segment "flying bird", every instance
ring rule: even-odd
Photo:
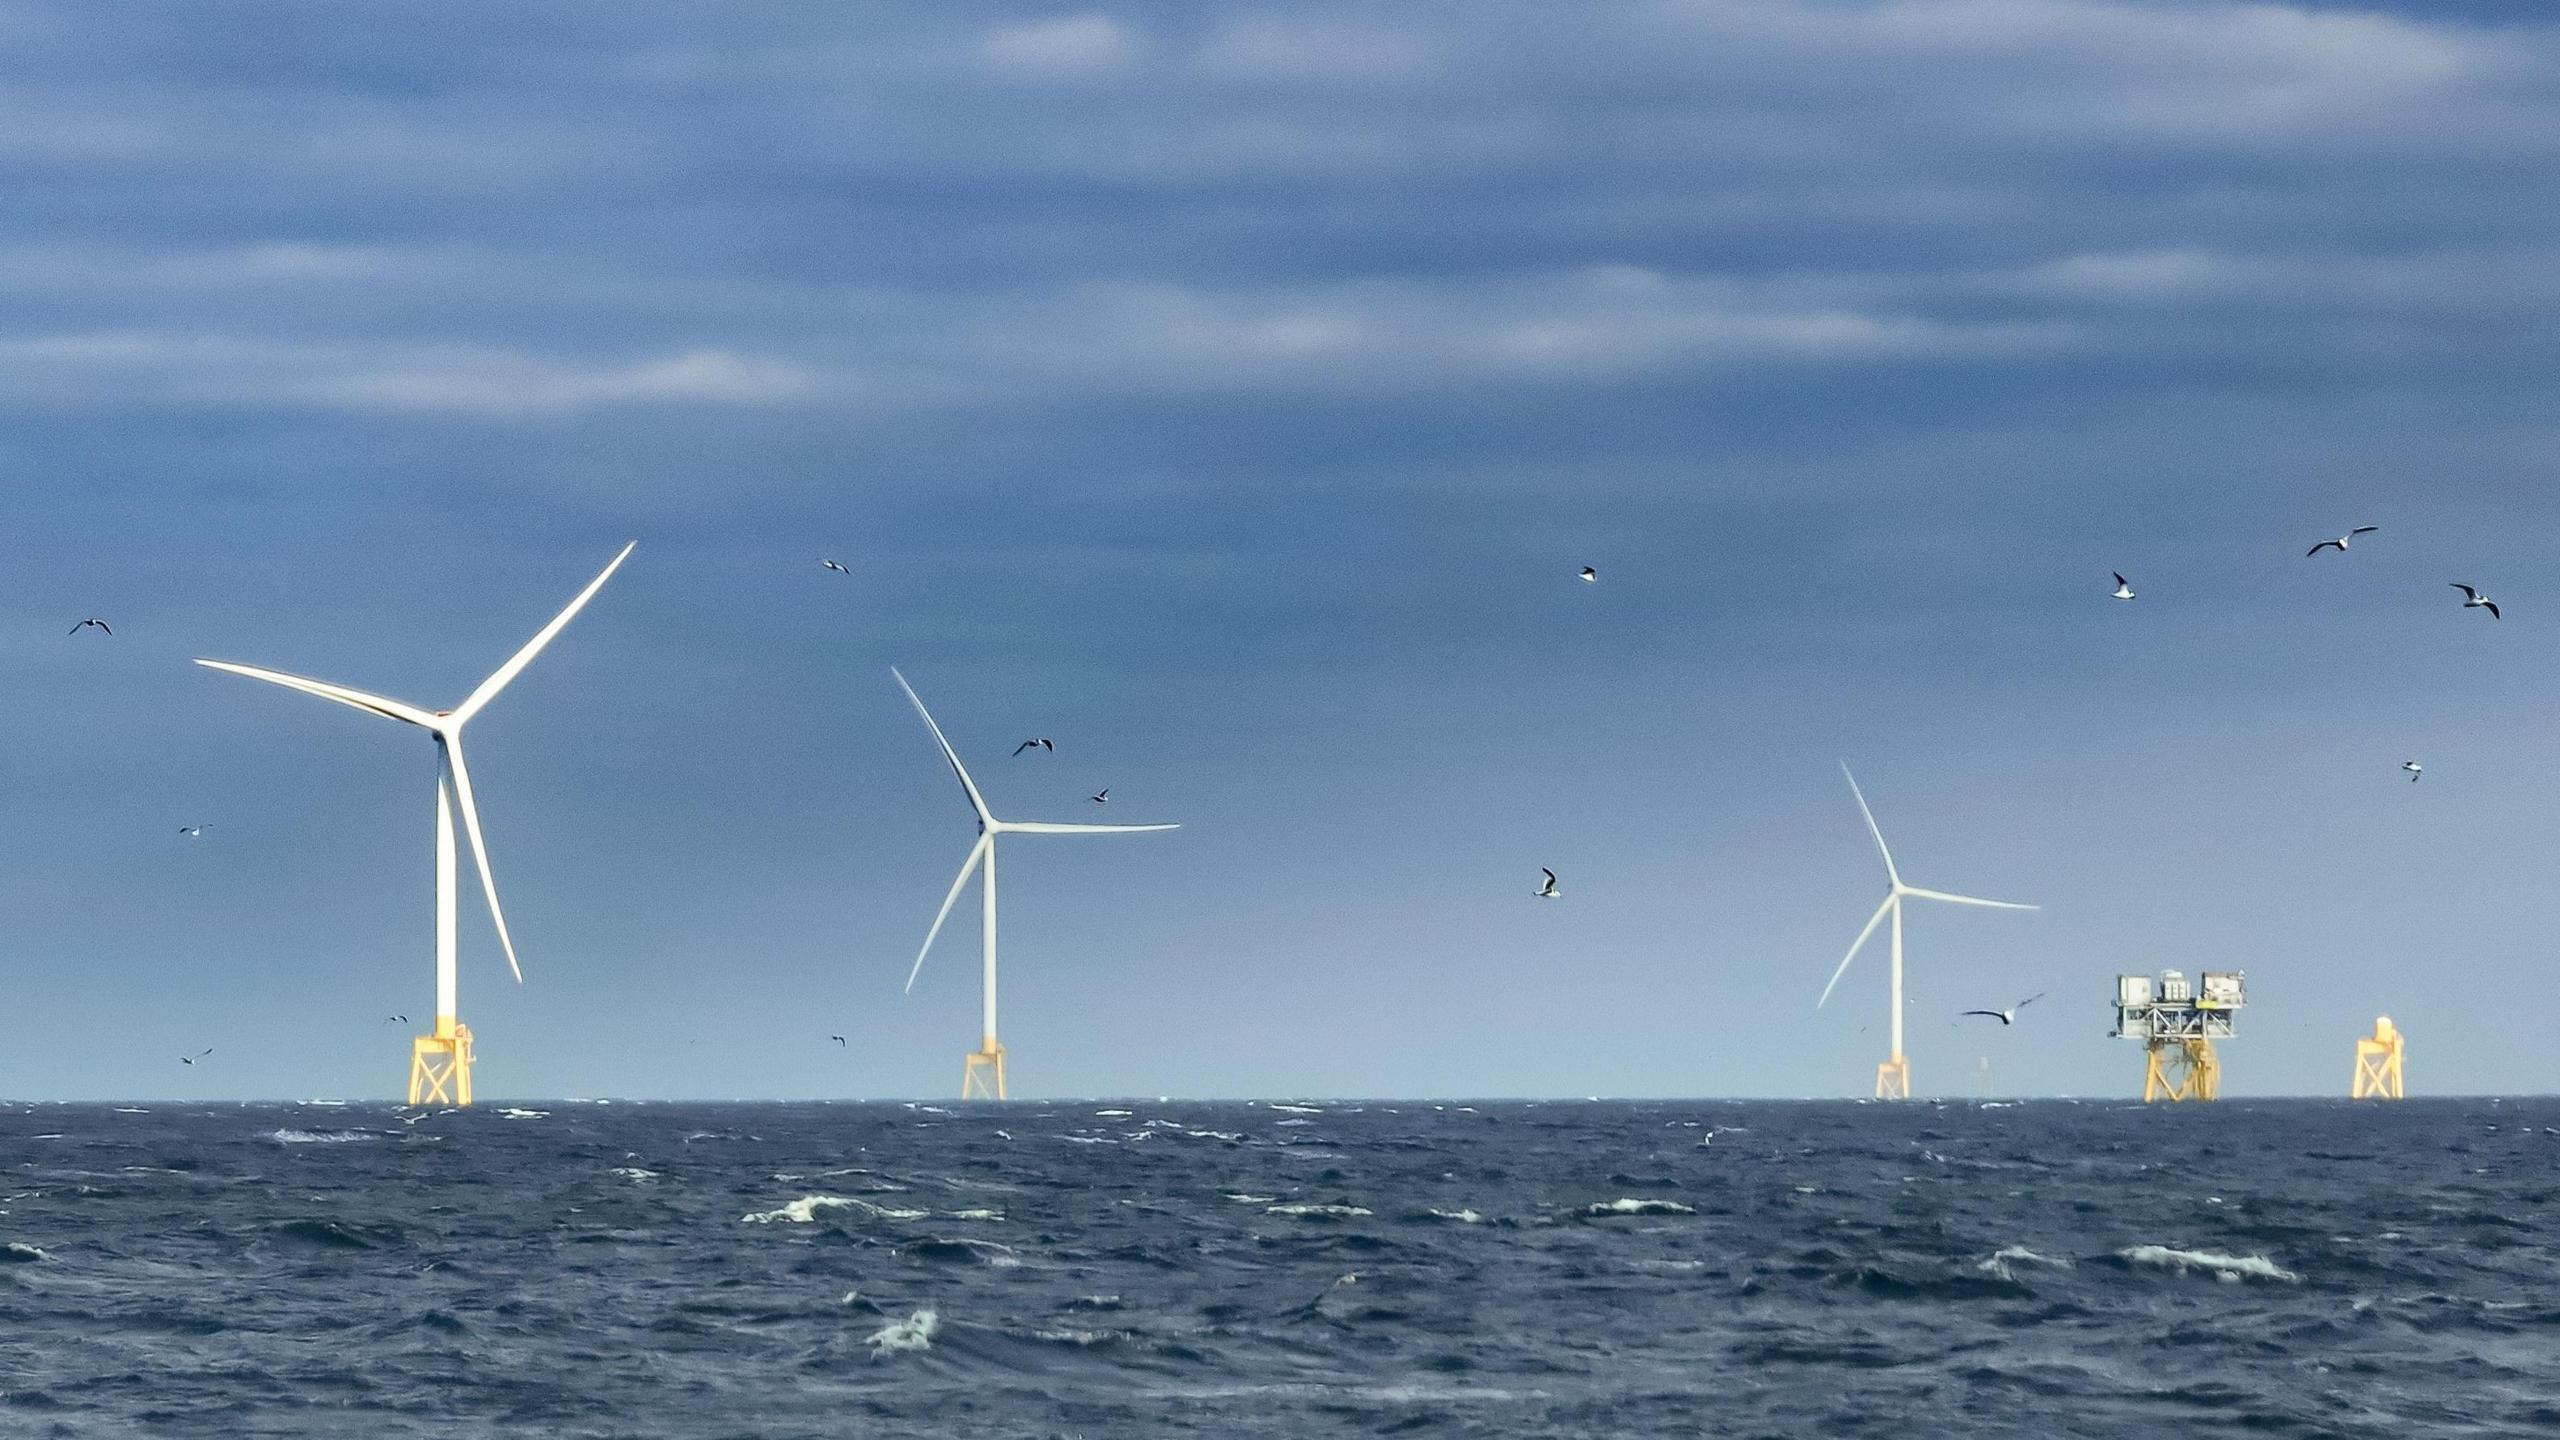
[[[829,571],[849,575],[853,574],[847,567],[837,560],[831,559],[822,559],[822,566]]]
[[[394,1023],[405,1024],[409,1023],[409,1018],[404,1014],[395,1014],[386,1017],[384,1023]]]
[[[191,1056],[185,1055],[180,1056],[182,1064],[192,1066],[196,1060],[211,1055],[213,1051],[210,1047],[204,1051],[198,1052]]]
[[[2111,597],[2119,600],[2130,601],[2138,598],[2126,577],[2119,572],[2111,572],[2118,583]]]
[[[1098,804],[1107,803],[1108,789],[1107,787],[1089,797],[1090,801]]]
[[[2315,556],[2325,549],[2333,548],[2343,553],[2348,550],[2353,536],[2373,533],[2380,527],[2372,526],[2357,527],[2344,536],[2319,542],[2306,552],[2306,557]]]
[[[1999,1019],[2004,1026],[2013,1024],[2018,1011],[2044,996],[2045,992],[2038,993],[2020,1001],[2004,1010],[1985,1010],[1979,1009],[1960,1012],[1964,1016],[1984,1016]]]
[[[1586,566],[1579,571],[1579,578],[1586,583],[1596,583],[1599,574],[1594,567]]]
[[[103,619],[93,618],[87,618],[79,621],[68,633],[72,635],[77,635],[81,629],[94,626],[109,635],[113,634],[111,627]]]
[[[2415,783],[2419,780],[2424,767],[2414,759],[2403,764],[2402,769],[2410,774],[2411,782]]]
[[[1557,875],[1550,869],[1540,867],[1545,878],[1542,888],[1536,892],[1536,898],[1560,898]]]
[[[1044,751],[1054,752],[1054,743],[1048,738],[1036,737],[1022,742],[1013,753],[1017,757],[1025,751],[1036,747]]]
[[[2485,608],[2493,619],[2502,618],[2496,604],[2471,586],[2455,582],[2449,582],[2453,587],[2463,591],[2465,597],[2464,608]]]
[[[208,826],[201,824],[179,827],[179,834],[192,838],[200,838]]]
[[[841,1047],[846,1046],[847,1044],[845,1037],[841,1035],[830,1035],[830,1039]]]

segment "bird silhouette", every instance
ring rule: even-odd
[[[103,619],[93,618],[87,618],[79,621],[68,633],[76,636],[83,628],[94,627],[109,635],[113,633],[111,628]]]

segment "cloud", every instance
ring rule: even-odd
[[[709,348],[625,361],[574,360],[478,346],[288,342],[223,336],[104,332],[0,339],[0,398],[23,404],[131,409],[150,406],[315,407],[500,419],[573,415],[607,407],[791,405],[813,401],[831,389],[827,376],[787,361]]]
[[[1112,74],[1130,69],[1139,58],[1142,43],[1136,30],[1104,15],[1090,15],[1001,26],[990,32],[981,45],[981,55],[990,67],[1002,72],[1024,75],[1081,77]]]
[[[1232,24],[1197,52],[1194,63],[1206,74],[1283,80],[1369,82],[1403,80],[1429,72],[1436,62],[1435,46],[1419,35],[1357,23],[1256,18]]]

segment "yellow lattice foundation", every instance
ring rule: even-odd
[[[2144,1093],[2145,1102],[2208,1102],[2218,1099],[2219,1063],[2211,1042],[2200,1038],[2156,1039],[2146,1046],[2148,1060]]]
[[[1907,1057],[1898,1054],[1877,1066],[1874,1095],[1878,1100],[1906,1100],[1910,1098],[1910,1081]]]
[[[2378,1017],[2372,1037],[2359,1039],[2356,1044],[2356,1069],[2351,1092],[2351,1098],[2380,1098],[2396,1100],[2403,1098],[2403,1070],[2405,1039],[2388,1017]]]
[[[416,1037],[413,1041],[413,1058],[408,1087],[409,1105],[447,1105],[465,1108],[473,1103],[471,1069],[473,1061],[472,1038],[468,1025],[454,1024],[450,1031]]]
[[[981,1050],[968,1055],[965,1062],[962,1098],[1004,1100],[1006,1096],[1004,1048],[990,1038]]]

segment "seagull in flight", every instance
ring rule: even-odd
[[[2380,527],[2372,526],[2362,526],[2351,530],[2347,535],[2318,542],[2306,552],[2306,557],[2315,556],[2325,549],[2334,548],[2342,553],[2348,550],[2353,536],[2374,533]]]
[[[1023,741],[1012,753],[1017,756],[1030,749],[1037,748],[1047,752],[1054,752],[1054,743],[1049,739],[1042,736]]]
[[[2496,604],[2471,586],[2455,582],[2449,582],[2453,587],[2465,592],[2464,608],[2485,608],[2493,619],[2502,618]]]
[[[96,618],[86,618],[79,621],[68,633],[76,636],[83,628],[94,627],[109,635],[113,635],[112,629],[104,620]]]
[[[208,826],[201,824],[179,827],[179,833],[190,838],[201,838]]]
[[[2402,769],[2410,774],[2411,782],[2416,783],[2420,778],[2424,767],[2414,759],[2403,764]]]
[[[1100,804],[1107,803],[1108,789],[1107,787],[1089,797],[1090,802]]]
[[[2004,1026],[2014,1024],[2017,1012],[2038,999],[2042,998],[2046,992],[2040,992],[2003,1010],[1968,1010],[1960,1013],[1964,1016],[1984,1016],[1999,1019]]]
[[[847,1045],[845,1037],[841,1035],[830,1035],[829,1038],[835,1043],[842,1047]]]
[[[2116,590],[2112,592],[2112,598],[2125,601],[2130,601],[2138,598],[2126,577],[2119,572],[2111,572],[2118,583]]]
[[[829,571],[849,575],[853,574],[848,568],[838,560],[830,559],[822,559],[822,566]]]
[[[1550,869],[1540,867],[1545,878],[1542,888],[1535,893],[1537,898],[1561,898],[1556,873]]]
[[[1586,583],[1596,583],[1599,574],[1594,567],[1586,566],[1579,571],[1579,578]]]
[[[384,1023],[392,1023],[405,1024],[409,1023],[409,1017],[404,1014],[395,1014],[386,1017]]]
[[[196,1060],[211,1055],[214,1051],[210,1048],[197,1052],[193,1056],[183,1055],[179,1057],[182,1064],[192,1066]]]

